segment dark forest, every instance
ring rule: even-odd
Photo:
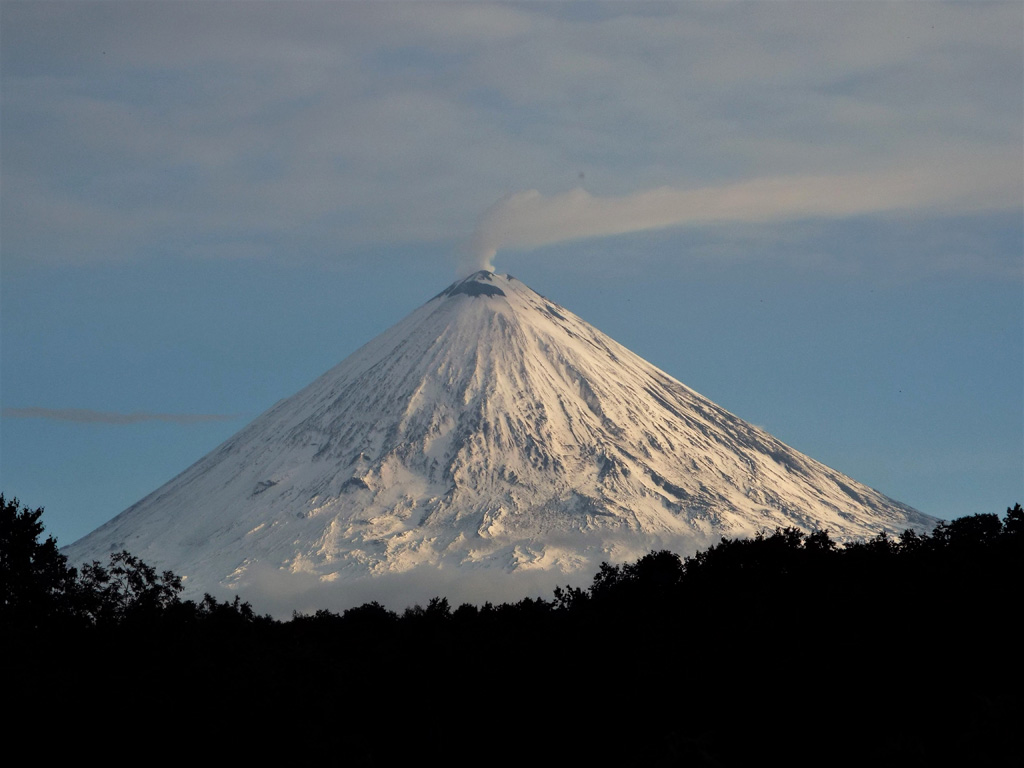
[[[622,565],[603,564],[588,589],[559,588],[551,596],[512,603],[451,606],[443,595],[396,613],[372,602],[337,614],[326,610],[281,621],[256,614],[248,603],[181,600],[181,578],[157,571],[125,551],[76,571],[44,535],[42,513],[0,496],[0,621],[7,748],[21,743],[52,757],[120,754],[120,759],[238,759],[246,755],[343,765],[391,765],[405,759],[460,764],[556,763],[603,765],[745,765],[777,760],[787,764],[1016,765],[1024,751],[1024,676],[1020,627],[1024,568],[1024,511],[1019,504],[1000,515],[979,514],[941,523],[931,532],[838,545],[825,533],[780,529],[748,539],[728,539],[685,560],[665,550]]]

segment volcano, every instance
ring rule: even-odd
[[[791,525],[806,531],[825,530],[838,541],[931,528],[932,519],[798,452],[711,402],[511,276],[482,271],[456,282],[296,394],[280,402],[191,467],[64,551],[75,564],[123,550],[184,576],[189,592],[244,588],[256,568],[310,576],[319,583],[438,568],[456,577],[468,569],[531,570],[565,574],[593,569],[602,560],[621,561],[660,547],[688,553],[723,536],[737,537]]]

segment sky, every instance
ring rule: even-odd
[[[739,417],[763,427],[793,447],[921,511],[942,518],[1004,510],[1024,498],[1024,9],[1020,2],[527,3],[343,2],[2,2],[0,25],[0,492],[45,510],[46,531],[67,545],[172,478],[279,400],[294,393],[468,271],[482,267],[512,274]]]

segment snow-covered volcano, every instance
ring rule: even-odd
[[[180,475],[64,551],[74,563],[105,558],[108,552],[126,549],[150,563],[186,576],[191,591],[243,588],[254,567],[312,574],[323,581],[405,571],[424,565],[460,572],[467,568],[538,569],[568,573],[666,546],[691,551],[724,535],[741,536],[780,526],[827,530],[838,539],[931,527],[931,519],[801,454],[707,400],[558,305],[509,276],[480,272],[458,281],[298,393],[282,401]]]

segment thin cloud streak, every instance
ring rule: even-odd
[[[155,421],[179,424],[189,424],[232,420],[238,418],[238,415],[220,414],[175,414],[140,412],[125,414],[113,412],[105,412],[86,409],[53,409],[34,407],[27,408],[3,408],[2,413],[3,418],[31,418],[80,423],[96,423],[124,425]]]

